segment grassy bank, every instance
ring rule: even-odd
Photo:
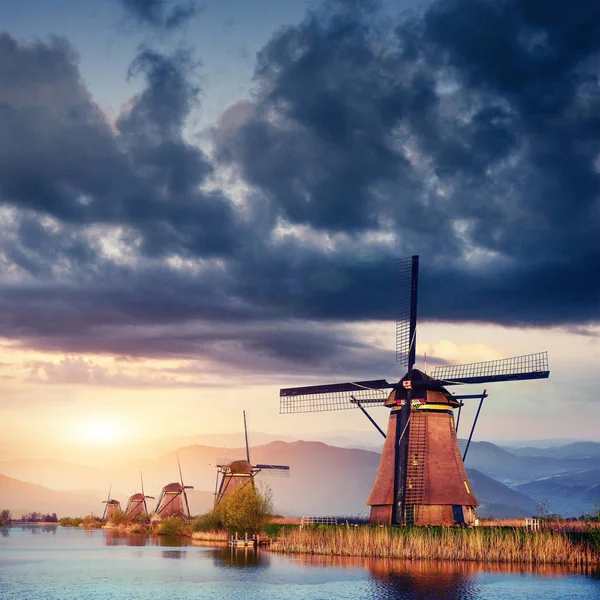
[[[600,564],[600,537],[597,531],[571,533],[556,531],[542,531],[532,532],[521,529],[505,527],[475,528],[407,528],[351,527],[339,526],[335,527],[317,526],[287,531],[271,543],[271,550],[277,552],[322,555],[355,556],[387,558],[451,560],[540,564],[564,564],[595,565]]]

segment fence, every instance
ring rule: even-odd
[[[338,521],[337,517],[323,517],[303,516],[300,525],[301,529],[304,525],[313,524],[337,525]]]

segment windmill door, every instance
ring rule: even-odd
[[[452,506],[453,510],[453,514],[454,520],[456,524],[464,524],[463,506],[459,505],[454,505]]]

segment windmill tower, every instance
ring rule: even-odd
[[[133,518],[148,514],[146,499],[154,499],[154,497],[145,495],[144,490],[142,474],[140,472],[141,486],[141,493],[135,493],[129,498],[125,513],[126,518]]]
[[[163,487],[160,494],[155,512],[155,516],[161,518],[172,516],[191,517],[190,513],[186,489],[193,489],[193,486],[186,486],[184,483],[179,458],[177,455],[180,478],[180,482],[171,483]]]
[[[107,500],[103,501],[105,505],[102,518],[102,521],[108,520],[112,515],[121,511],[120,501],[116,500],[110,498],[111,494],[112,484],[110,485]]]
[[[252,465],[250,457],[246,417],[245,410],[243,412],[246,454],[246,459],[233,461],[226,464],[221,464],[217,465],[217,475],[215,487],[215,506],[219,504],[224,498],[230,495],[236,490],[248,484],[254,486],[254,477],[259,473],[263,472],[273,474],[277,474],[285,476],[289,474],[290,467],[285,465],[274,465],[260,464]]]
[[[417,323],[418,255],[396,261],[399,311],[396,326],[396,361],[406,368],[406,374],[396,383],[389,383],[384,379],[282,389],[280,393],[280,413],[311,412],[359,408],[386,439],[375,481],[367,502],[371,507],[371,523],[384,524],[435,525],[468,524],[474,520],[474,509],[478,505],[467,478],[464,463],[483,401],[487,396],[487,390],[473,394],[453,395],[446,388],[457,384],[478,384],[547,378],[549,373],[547,352],[500,360],[435,368],[430,377],[414,368],[415,360]],[[461,458],[456,434],[464,399],[479,399],[479,404],[464,453]],[[386,432],[382,432],[363,405],[383,405],[391,410]],[[458,412],[456,423],[453,416],[456,408]]]

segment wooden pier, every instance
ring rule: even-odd
[[[229,546],[237,548],[240,547],[249,548],[256,548],[262,546],[268,546],[270,541],[269,538],[261,537],[258,535],[249,538],[247,533],[245,533],[243,538],[239,537],[237,532],[234,534],[236,535],[229,538]]]

